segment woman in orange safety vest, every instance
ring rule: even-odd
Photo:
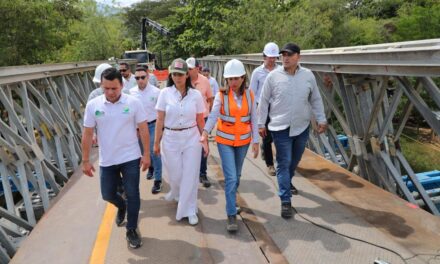
[[[215,139],[217,144],[221,160],[225,183],[226,209],[228,220],[226,228],[230,232],[234,232],[238,230],[236,216],[237,212],[236,201],[236,194],[240,179],[243,163],[251,141],[254,158],[258,156],[259,144],[256,105],[253,92],[246,87],[246,72],[243,64],[239,60],[233,59],[226,63],[224,70],[224,77],[226,81],[226,90],[218,92],[215,96],[213,107],[203,131],[201,141],[205,143],[207,142],[208,135],[217,123],[217,130]]]

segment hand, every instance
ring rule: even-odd
[[[265,127],[261,128],[259,128],[259,135],[264,138],[265,137],[267,136],[267,131]]]
[[[148,169],[150,165],[150,156],[151,155],[147,154],[141,157],[140,165],[141,169],[142,172],[146,171]]]
[[[160,144],[155,142],[153,148],[153,153],[157,156],[161,155],[160,154]]]
[[[82,169],[83,173],[87,176],[91,177],[95,176],[93,174],[94,171],[95,173],[95,170],[92,164],[88,161],[83,161],[82,165]]]
[[[259,143],[253,143],[252,146],[253,157],[255,160],[258,156],[259,150]]]
[[[327,130],[328,126],[328,124],[326,123],[322,124],[318,124],[318,128],[317,131],[319,134],[323,133]]]
[[[98,141],[97,136],[94,132],[92,139],[92,145],[97,145]]]
[[[207,141],[209,136],[207,132],[205,131],[203,131],[201,136],[200,138],[200,142],[203,143],[205,141]]]
[[[203,132],[200,138],[200,141],[202,145],[204,152],[204,157],[207,157],[209,154],[208,136],[208,135],[206,131],[203,131]]]

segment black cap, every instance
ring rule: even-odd
[[[202,72],[210,72],[210,69],[207,67],[203,67]]]
[[[296,53],[300,54],[300,47],[297,45],[293,43],[288,43],[284,45],[282,49],[281,49],[279,53],[281,54],[281,53],[285,52],[292,53]]]

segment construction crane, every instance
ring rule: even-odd
[[[141,45],[140,49],[136,50],[125,51],[123,57],[125,59],[136,59],[140,65],[141,64],[148,65],[149,69],[154,70],[155,68],[155,64],[156,56],[151,52],[147,49],[147,25],[163,36],[169,36],[171,35],[169,30],[158,23],[148,18],[145,17],[141,19]],[[159,54],[159,65],[162,66],[161,51]]]

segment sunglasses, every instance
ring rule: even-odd
[[[227,80],[234,81],[236,81],[242,79],[242,77],[229,77],[231,78],[227,78]]]
[[[184,74],[175,72],[171,74],[173,75],[171,76],[178,76],[176,77],[184,76]]]
[[[125,72],[129,69],[122,69],[118,70],[121,72]]]
[[[146,79],[147,76],[136,76],[135,79],[137,80],[142,79],[142,80]]]

